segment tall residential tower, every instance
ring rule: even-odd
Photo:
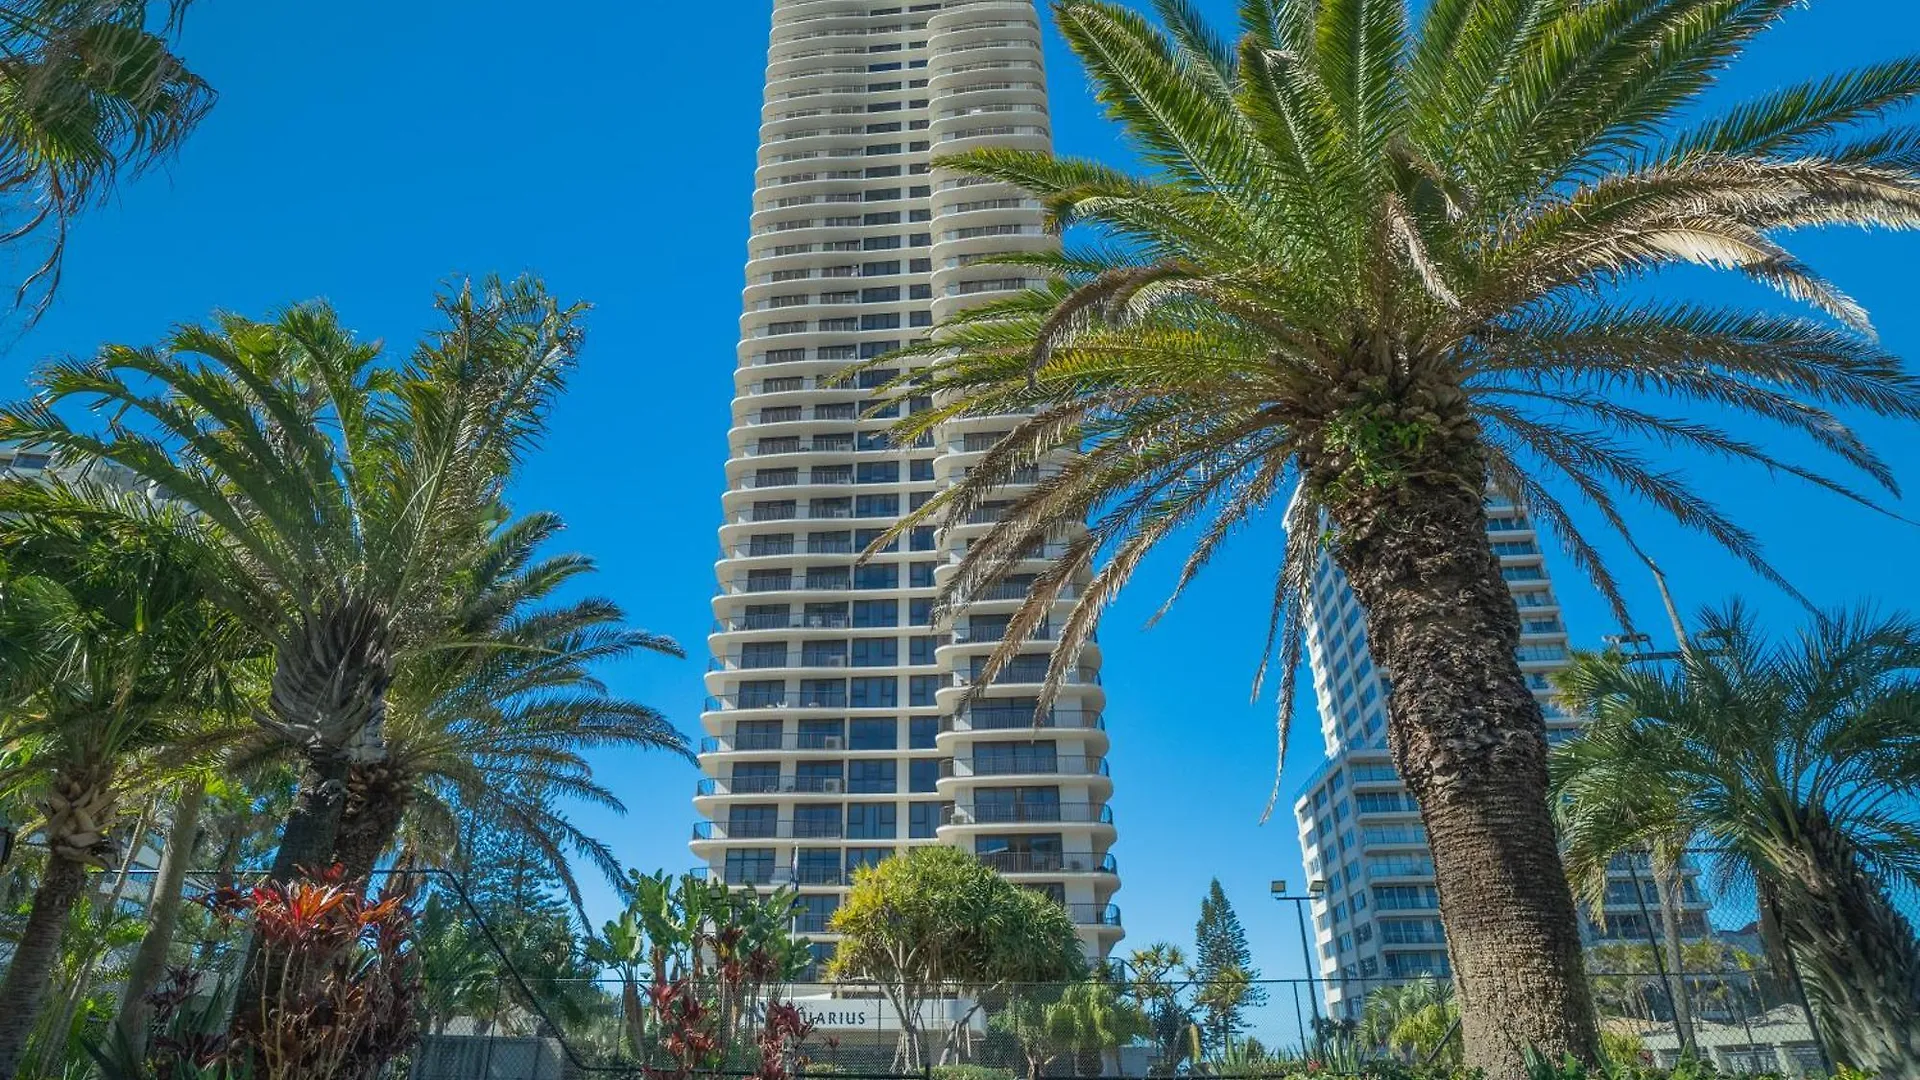
[[[919,527],[883,555],[861,564],[856,557],[901,516],[965,473],[1018,419],[1012,416],[954,421],[908,449],[887,438],[897,412],[871,413],[871,389],[899,372],[863,371],[851,387],[834,376],[922,337],[950,311],[1029,286],[1019,270],[981,262],[994,253],[1049,250],[1039,205],[1015,189],[934,170],[934,157],[983,146],[1051,148],[1039,19],[1032,0],[961,0],[908,4],[869,0],[775,0],[737,369],[706,709],[692,851],[710,874],[736,884],[795,883],[805,900],[801,930],[820,938],[854,871],[910,845],[944,843],[972,851],[1013,879],[1066,904],[1091,955],[1103,957],[1120,935],[1112,816],[1096,646],[1086,650],[1057,707],[1036,731],[1037,686],[1049,665],[1048,630],[969,708],[960,703],[1053,546],[980,597],[950,625],[931,625],[930,603],[972,539],[991,525],[1004,502],[990,503],[945,539]]]

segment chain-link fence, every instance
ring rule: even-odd
[[[1239,1022],[1221,1022],[1218,988],[1171,973],[1152,980],[1121,962],[1111,965],[1100,984],[947,988],[910,997],[878,984],[804,983],[757,988],[749,996],[711,980],[688,988],[694,998],[718,1004],[709,1019],[726,1072],[746,1075],[761,1059],[756,1040],[770,1003],[791,1006],[812,1030],[793,1052],[813,1074],[860,1078],[923,1076],[941,1066],[993,1070],[956,1080],[1005,1080],[1009,1077],[1273,1076],[1314,1064],[1322,1072],[1357,1072],[1370,1060],[1444,1064],[1459,1053],[1448,993],[1444,932],[1429,912],[1430,936],[1413,938],[1391,925],[1407,913],[1375,913],[1367,949],[1350,966],[1328,963],[1311,979],[1255,981],[1238,990]],[[1691,1054],[1726,1072],[1812,1075],[1830,1072],[1828,1055],[1789,962],[1767,948],[1752,887],[1721,880],[1703,858],[1662,879],[1644,859],[1619,862],[1598,916],[1589,918],[1589,977],[1611,1053],[1665,1066]],[[408,888],[433,892],[461,930],[459,948],[421,944],[421,1039],[403,1069],[411,1080],[567,1080],[635,1076],[674,1065],[658,1050],[666,1034],[649,1000],[654,986],[644,974],[625,982],[578,958],[567,972],[529,960],[526,948],[501,940],[451,877],[405,875]],[[173,942],[169,963],[209,973],[208,985],[235,981],[245,938],[190,903]],[[1302,928],[1302,947],[1330,962],[1347,957],[1337,923],[1317,931]],[[115,988],[125,973],[125,947],[92,955],[95,987]],[[1432,978],[1394,977],[1360,969],[1367,956],[1399,973]],[[143,905],[137,884],[116,898],[134,911]],[[1425,968],[1394,961],[1424,955]]]

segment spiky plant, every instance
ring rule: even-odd
[[[36,374],[37,397],[0,411],[0,438],[53,448],[72,461],[110,461],[155,484],[207,524],[203,588],[272,645],[275,661],[268,707],[257,715],[261,727],[305,757],[305,776],[271,871],[277,881],[330,864],[350,769],[382,761],[386,697],[398,654],[443,643],[459,627],[461,583],[505,516],[500,499],[513,469],[537,437],[579,346],[578,310],[557,304],[536,281],[524,280],[458,289],[438,302],[445,323],[402,365],[383,364],[379,346],[360,342],[325,305],[296,305],[268,323],[224,315],[214,327],[183,327],[158,350],[109,345],[92,361],[57,361]],[[77,400],[88,410],[71,419],[59,410]]]
[[[0,228],[0,245],[43,237],[46,253],[16,289],[13,301],[40,313],[59,285],[70,226],[80,214],[109,200],[119,181],[172,159],[212,106],[216,94],[173,50],[169,39],[188,6],[187,0],[5,0],[0,3],[0,187],[10,204]]]
[[[460,614],[445,642],[401,659],[390,697],[384,761],[350,773],[348,802],[334,853],[350,875],[364,874],[406,831],[408,850],[427,858],[461,849],[470,822],[520,834],[544,862],[543,870],[582,905],[568,852],[584,856],[618,885],[625,876],[605,841],[585,834],[568,817],[558,800],[579,800],[623,813],[624,804],[594,773],[583,751],[612,749],[664,750],[687,757],[686,740],[657,709],[613,695],[599,677],[599,666],[643,652],[683,656],[673,640],[627,627],[620,607],[601,597],[555,603],[555,593],[596,569],[591,559],[573,554],[536,559],[537,550],[563,527],[555,516],[536,513],[501,528],[464,583]]]
[[[1886,1077],[1920,1077],[1920,938],[1893,901],[1893,891],[1920,889],[1920,819],[1911,794],[1920,787],[1920,621],[1864,611],[1833,613],[1788,642],[1770,642],[1752,612],[1735,605],[1703,614],[1698,639],[1713,646],[1690,649],[1673,670],[1649,669],[1615,653],[1582,655],[1557,679],[1568,703],[1593,717],[1588,727],[1552,758],[1553,790],[1565,832],[1568,870],[1593,898],[1602,896],[1611,859],[1651,848],[1659,859],[1664,836],[1685,835],[1718,852],[1721,871],[1757,883],[1763,924],[1777,931],[1812,1000],[1831,1053],[1863,1070]]]
[[[193,546],[179,542],[188,525],[176,510],[154,507],[141,497],[82,491],[87,503],[116,503],[125,515],[120,526],[103,529],[97,520],[59,515],[71,492],[62,484],[51,491],[17,480],[0,482],[0,681],[0,744],[10,751],[0,773],[0,797],[32,803],[39,813],[27,826],[44,838],[48,851],[27,921],[0,982],[0,1077],[12,1077],[47,997],[71,908],[84,891],[88,873],[115,863],[113,835],[125,810],[156,794],[168,775],[142,764],[194,724],[215,699],[227,696],[226,672],[259,646],[238,621],[204,600],[193,565]]]
[[[1468,1064],[1502,1078],[1522,1074],[1523,1048],[1596,1057],[1597,1027],[1583,976],[1578,924],[1547,807],[1544,720],[1515,660],[1520,620],[1485,533],[1490,489],[1524,502],[1620,609],[1619,590],[1571,507],[1626,535],[1626,500],[1643,500],[1773,578],[1752,537],[1657,455],[1667,448],[1763,468],[1865,501],[1840,479],[1722,427],[1720,415],[1776,425],[1889,489],[1893,473],[1830,409],[1920,417],[1920,387],[1876,341],[1859,306],[1781,245],[1786,229],[1830,225],[1905,228],[1920,224],[1920,131],[1868,123],[1920,93],[1920,59],[1897,60],[1795,86],[1705,117],[1696,105],[1720,69],[1794,5],[1781,0],[1243,0],[1237,42],[1212,32],[1189,0],[1155,0],[1160,23],[1105,0],[1060,0],[1055,16],[1105,107],[1144,162],[1145,176],[1038,152],[991,148],[936,161],[940,177],[968,176],[1030,193],[1054,230],[1078,225],[1106,243],[1004,258],[1048,283],[955,316],[914,349],[892,395],[931,397],[896,432],[906,442],[959,418],[994,417],[1011,433],[909,521],[963,529],[977,513],[999,523],[971,544],[936,607],[945,619],[1049,540],[1065,552],[1037,581],[976,686],[985,685],[1061,604],[1069,604],[1042,707],[1073,669],[1099,615],[1154,548],[1191,543],[1179,589],[1262,510],[1288,506],[1269,640],[1290,703],[1311,569],[1324,546],[1366,607],[1368,639],[1392,683],[1390,746],[1425,815],[1456,974]],[[1772,286],[1815,309],[1809,318],[1688,301],[1675,281],[1657,297],[1628,287],[1674,265],[1706,266]]]

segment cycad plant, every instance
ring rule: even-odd
[[[114,863],[113,832],[121,816],[167,778],[150,765],[157,752],[195,725],[199,713],[225,694],[226,671],[256,645],[238,621],[205,601],[192,566],[193,547],[180,541],[191,529],[177,510],[151,505],[142,497],[90,491],[90,501],[119,507],[121,524],[110,528],[98,520],[35,512],[41,507],[67,505],[68,488],[46,491],[14,480],[0,484],[0,659],[0,743],[10,750],[0,774],[0,797],[33,804],[38,815],[25,826],[43,838],[48,850],[29,916],[0,983],[0,1077],[12,1077],[47,996],[70,911],[85,890],[89,871]]]
[[[442,644],[461,616],[459,585],[505,515],[500,499],[513,468],[537,438],[579,345],[578,310],[559,305],[534,281],[461,288],[438,302],[445,323],[401,365],[383,364],[378,346],[357,340],[325,305],[297,305],[267,323],[226,315],[214,326],[185,326],[158,349],[107,345],[95,359],[55,362],[37,374],[38,396],[0,412],[0,438],[53,448],[73,461],[105,460],[158,485],[208,526],[202,588],[271,644],[275,664],[267,708],[256,714],[261,727],[305,757],[305,773],[271,870],[276,881],[330,865],[350,774],[383,761],[386,696],[400,654]],[[70,402],[87,406],[77,417],[62,414]]]
[[[1698,101],[1721,69],[1792,6],[1792,0],[1244,0],[1236,42],[1205,26],[1191,0],[1155,0],[1160,24],[1107,0],[1060,0],[1058,24],[1146,173],[1004,148],[940,159],[938,175],[996,182],[969,199],[1029,192],[1054,230],[1081,225],[1092,243],[1006,258],[1045,284],[954,316],[914,350],[890,397],[932,397],[895,432],[906,443],[960,417],[995,417],[1008,435],[904,525],[998,520],[946,582],[935,616],[945,618],[1049,541],[1065,552],[1033,585],[978,686],[989,683],[1038,626],[1059,632],[1045,707],[1110,601],[1154,548],[1190,544],[1181,589],[1231,537],[1286,506],[1270,636],[1290,704],[1311,572],[1323,550],[1344,573],[1367,612],[1366,635],[1392,684],[1389,744],[1426,820],[1456,976],[1469,1066],[1518,1076],[1524,1047],[1593,1058],[1598,1044],[1575,915],[1547,805],[1544,718],[1515,660],[1520,619],[1486,535],[1489,491],[1520,500],[1619,607],[1617,589],[1571,507],[1625,534],[1625,500],[1643,500],[1772,577],[1750,536],[1655,455],[1664,448],[1768,468],[1857,499],[1841,481],[1715,424],[1721,414],[1775,424],[1889,488],[1891,471],[1830,409],[1920,417],[1920,387],[1874,339],[1861,308],[1780,244],[1784,230],[1821,225],[1920,225],[1920,130],[1867,123],[1920,91],[1920,58],[1842,73],[1706,115]],[[1621,288],[1681,263],[1711,267],[1774,287],[1815,309],[1808,318],[1690,301],[1675,281],[1659,295]]]
[[[1757,883],[1763,926],[1783,944],[1813,1003],[1829,1050],[1838,1060],[1884,1077],[1920,1078],[1920,939],[1894,902],[1894,892],[1920,889],[1920,818],[1912,794],[1920,788],[1920,621],[1863,610],[1826,615],[1792,641],[1770,642],[1752,612],[1736,605],[1703,614],[1698,638],[1714,646],[1693,648],[1669,671],[1638,666],[1618,653],[1582,655],[1558,680],[1569,705],[1593,716],[1588,728],[1553,757],[1554,793],[1564,826],[1569,872],[1596,898],[1603,892],[1611,859],[1647,848],[1663,836],[1686,835],[1719,854],[1722,870]]]
[[[542,857],[546,872],[582,904],[567,854],[582,854],[618,884],[625,876],[605,842],[583,833],[556,804],[559,799],[583,801],[623,813],[622,801],[595,774],[582,752],[591,749],[660,749],[687,756],[686,740],[658,710],[612,695],[599,676],[599,666],[642,652],[684,655],[673,640],[627,627],[620,607],[602,597],[559,602],[555,594],[595,570],[592,560],[575,554],[538,558],[538,549],[561,531],[561,520],[549,514],[534,514],[501,527],[460,584],[462,599],[442,644],[401,657],[390,693],[385,760],[352,776],[335,855],[350,877],[365,876],[406,830],[408,851],[438,865],[463,845],[463,821],[521,833]]]

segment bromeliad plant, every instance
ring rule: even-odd
[[[219,891],[206,897],[205,904],[220,916],[249,925],[277,978],[258,987],[259,998],[238,1013],[242,1019],[228,1053],[229,1064],[247,1069],[253,1080],[369,1080],[417,1043],[420,996],[419,965],[412,946],[411,896],[403,893],[370,898],[361,884],[345,882],[337,872],[316,879],[264,885],[246,892]]]
[[[1920,95],[1920,58],[1905,58],[1788,87],[1715,115],[1700,106],[1717,73],[1795,5],[1794,0],[1244,0],[1234,41],[1203,23],[1194,0],[1154,0],[1157,21],[1108,0],[1056,0],[1057,21],[1107,109],[1144,161],[1142,175],[1033,150],[984,149],[936,161],[943,175],[984,181],[967,199],[1036,199],[1035,225],[1084,228],[1095,242],[1060,253],[1043,235],[993,241],[1035,286],[952,317],[926,342],[866,369],[898,373],[882,397],[908,407],[894,437],[904,445],[967,420],[1006,436],[874,549],[919,525],[995,525],[970,543],[934,607],[939,623],[1015,572],[1034,576],[1001,646],[973,681],[987,686],[1043,626],[1057,638],[1041,711],[1072,674],[1103,610],[1154,548],[1189,544],[1182,589],[1231,536],[1286,507],[1268,650],[1280,658],[1283,745],[1313,571],[1326,552],[1366,610],[1366,635],[1392,684],[1389,745],[1426,821],[1454,966],[1468,1066],[1518,1078],[1523,1047],[1596,1058],[1599,1034],[1582,970],[1580,926],[1548,811],[1544,716],[1516,660],[1521,620],[1487,536],[1489,490],[1524,503],[1626,615],[1618,590],[1570,503],[1633,543],[1623,501],[1640,498],[1775,579],[1750,535],[1658,456],[1669,449],[1765,468],[1865,502],[1832,468],[1893,489],[1893,472],[1834,411],[1920,419],[1920,385],[1876,339],[1861,307],[1783,246],[1790,229],[1920,227],[1920,128],[1873,121]],[[1628,289],[1673,266],[1721,269],[1806,303],[1807,315],[1689,300],[1678,286]],[[1735,433],[1771,424],[1831,456],[1813,465]],[[1004,291],[1007,268],[989,267],[971,284]],[[1062,554],[1044,569],[1023,561],[1050,544]]]

